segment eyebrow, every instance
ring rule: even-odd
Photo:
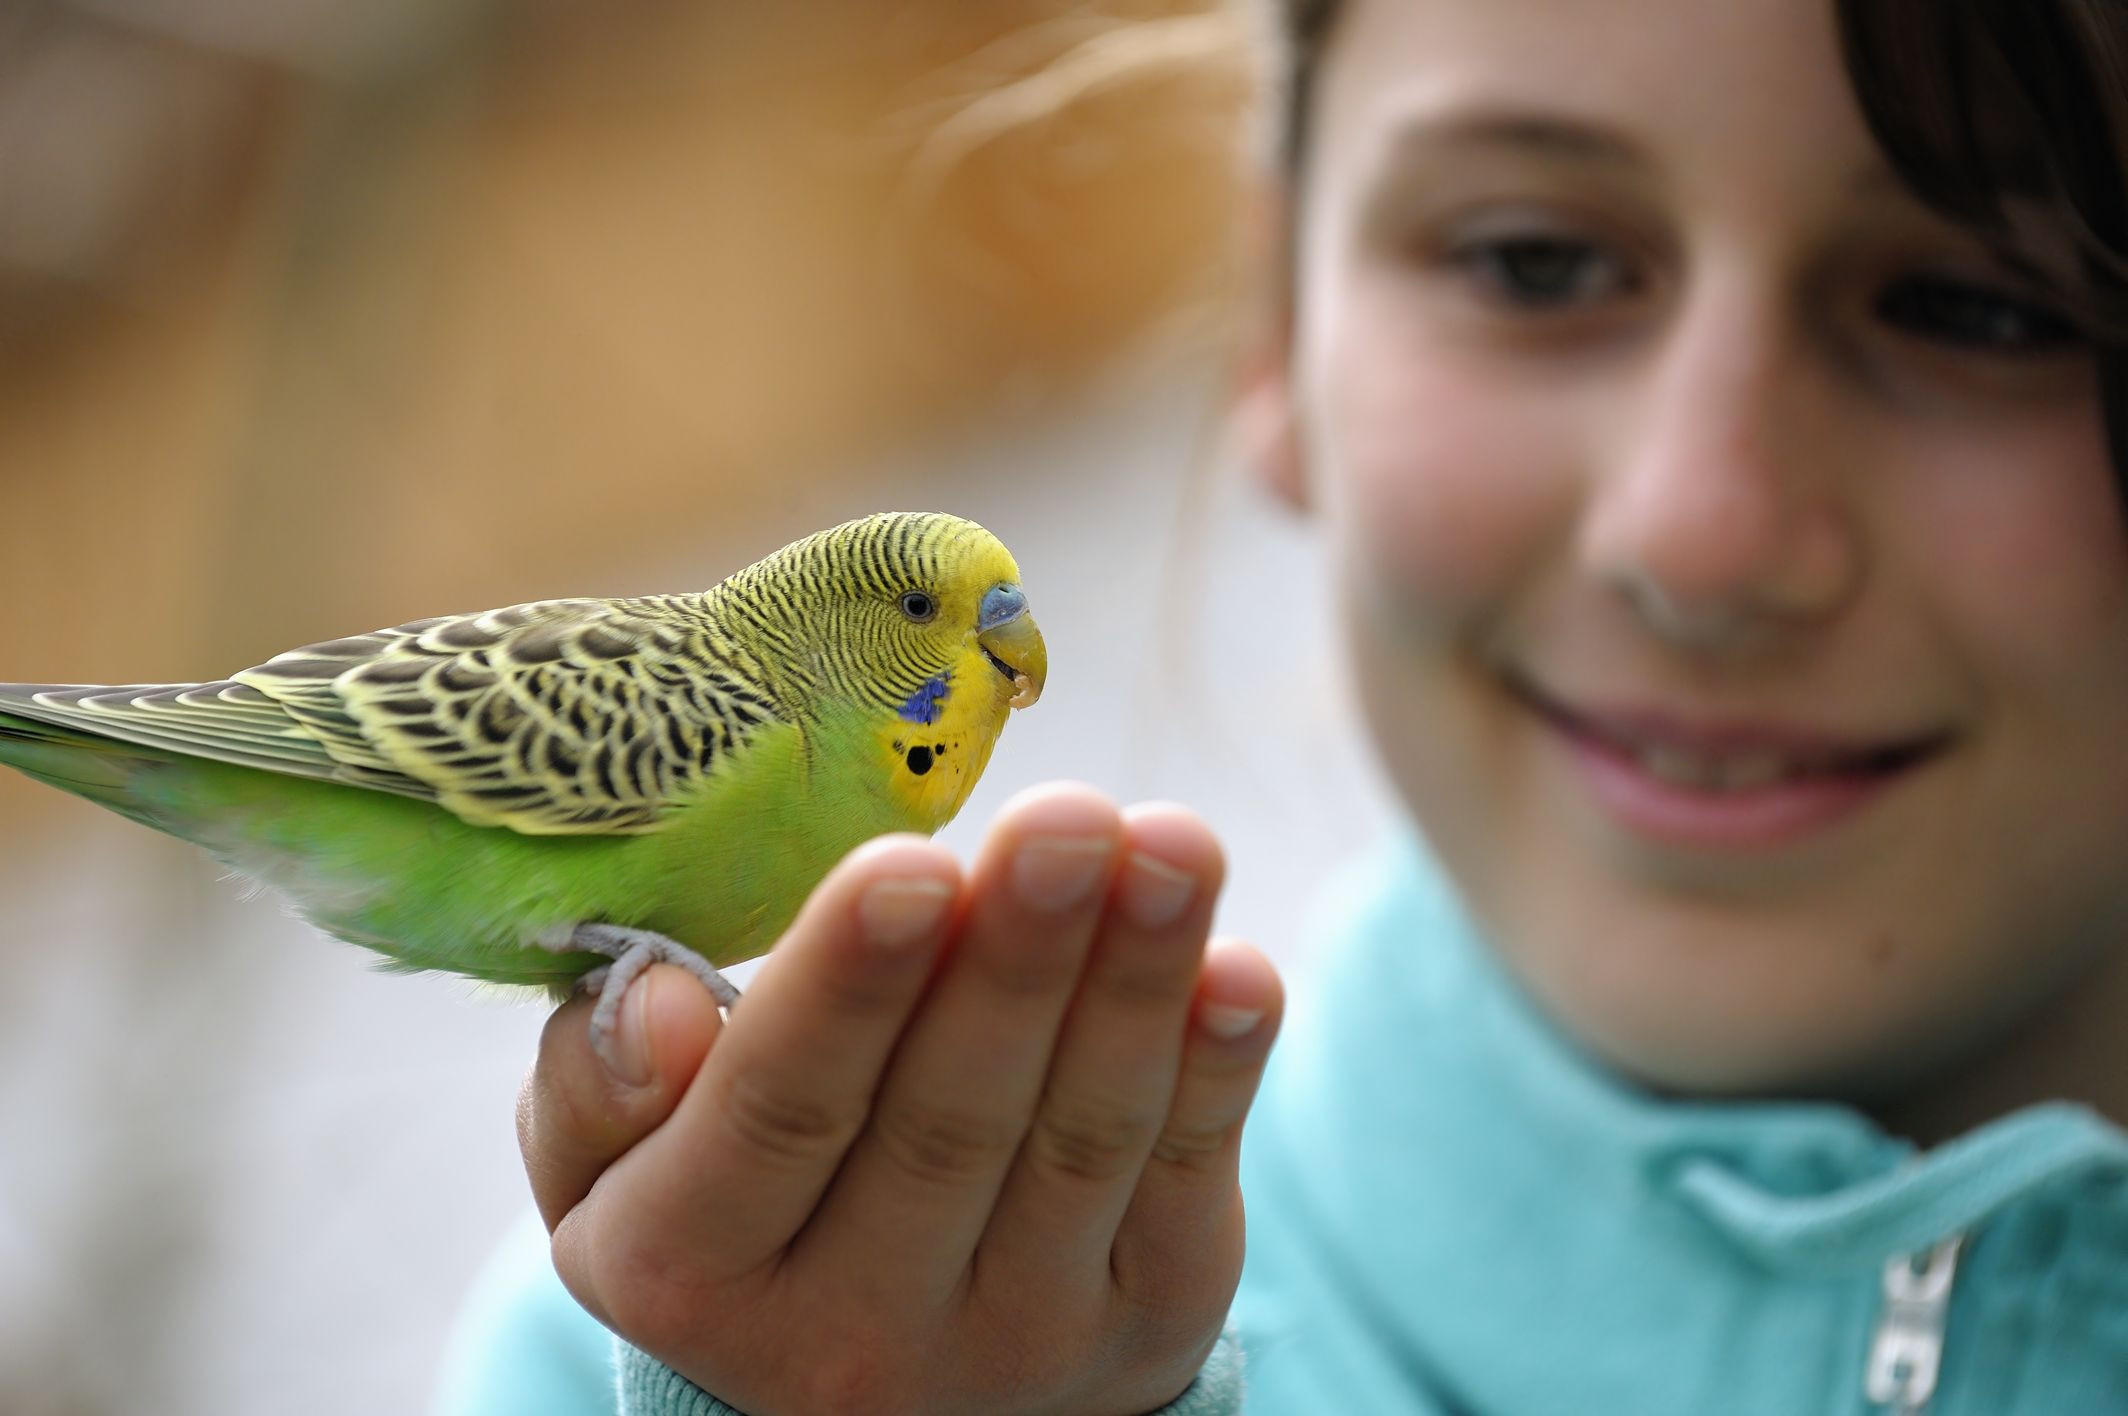
[[[1630,137],[1600,124],[1538,108],[1449,108],[1413,114],[1395,127],[1385,145],[1388,156],[1399,162],[1440,153],[1475,151],[1509,151],[1611,167],[1644,169],[1655,165],[1647,151]]]
[[[1387,169],[1442,156],[1515,154],[1558,160],[1635,175],[1646,175],[1661,165],[1651,151],[1628,134],[1592,119],[1538,107],[1462,106],[1451,103],[1417,109],[1393,125],[1382,148]],[[1854,171],[1847,184],[1856,196],[1871,199],[1914,200],[1892,167],[1880,158]]]

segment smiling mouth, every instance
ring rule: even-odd
[[[1933,757],[1949,745],[1953,736],[1946,731],[1893,741],[1859,742],[1784,727],[1750,724],[1692,725],[1652,712],[1597,713],[1567,706],[1522,677],[1508,676],[1509,692],[1519,703],[1576,744],[1632,768],[1663,787],[1703,797],[1739,797],[1801,786],[1884,781]]]

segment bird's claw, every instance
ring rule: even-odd
[[[578,980],[578,988],[597,997],[590,1024],[590,1038],[594,1050],[610,1069],[616,1069],[614,1047],[620,1006],[629,988],[652,963],[665,962],[681,966],[702,982],[722,1009],[729,1010],[740,998],[739,990],[699,953],[676,941],[655,932],[605,924],[588,923],[577,926],[570,939],[570,948],[607,956],[612,962],[595,967]]]

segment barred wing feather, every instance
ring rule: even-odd
[[[667,808],[777,714],[757,675],[716,629],[700,596],[662,596],[623,600],[555,600],[427,620],[295,649],[217,683],[119,688],[20,685],[0,690],[0,709],[141,746],[432,800],[466,821],[534,834],[630,834],[656,830]]]

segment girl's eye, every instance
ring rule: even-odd
[[[1594,242],[1566,235],[1532,234],[1479,239],[1463,243],[1449,251],[1449,260],[1484,282],[1488,294],[1513,305],[1537,309],[1583,305],[1631,289],[1631,277],[1621,260]]]
[[[1878,317],[1897,330],[1938,344],[1980,352],[2007,355],[2051,353],[2083,344],[2083,336],[2076,326],[2060,314],[2029,299],[1959,279],[1932,275],[1906,277],[1892,283],[1877,299],[1873,308]]]
[[[919,623],[927,622],[935,618],[938,608],[935,598],[926,591],[914,590],[902,593],[899,602],[900,610],[909,620]]]

